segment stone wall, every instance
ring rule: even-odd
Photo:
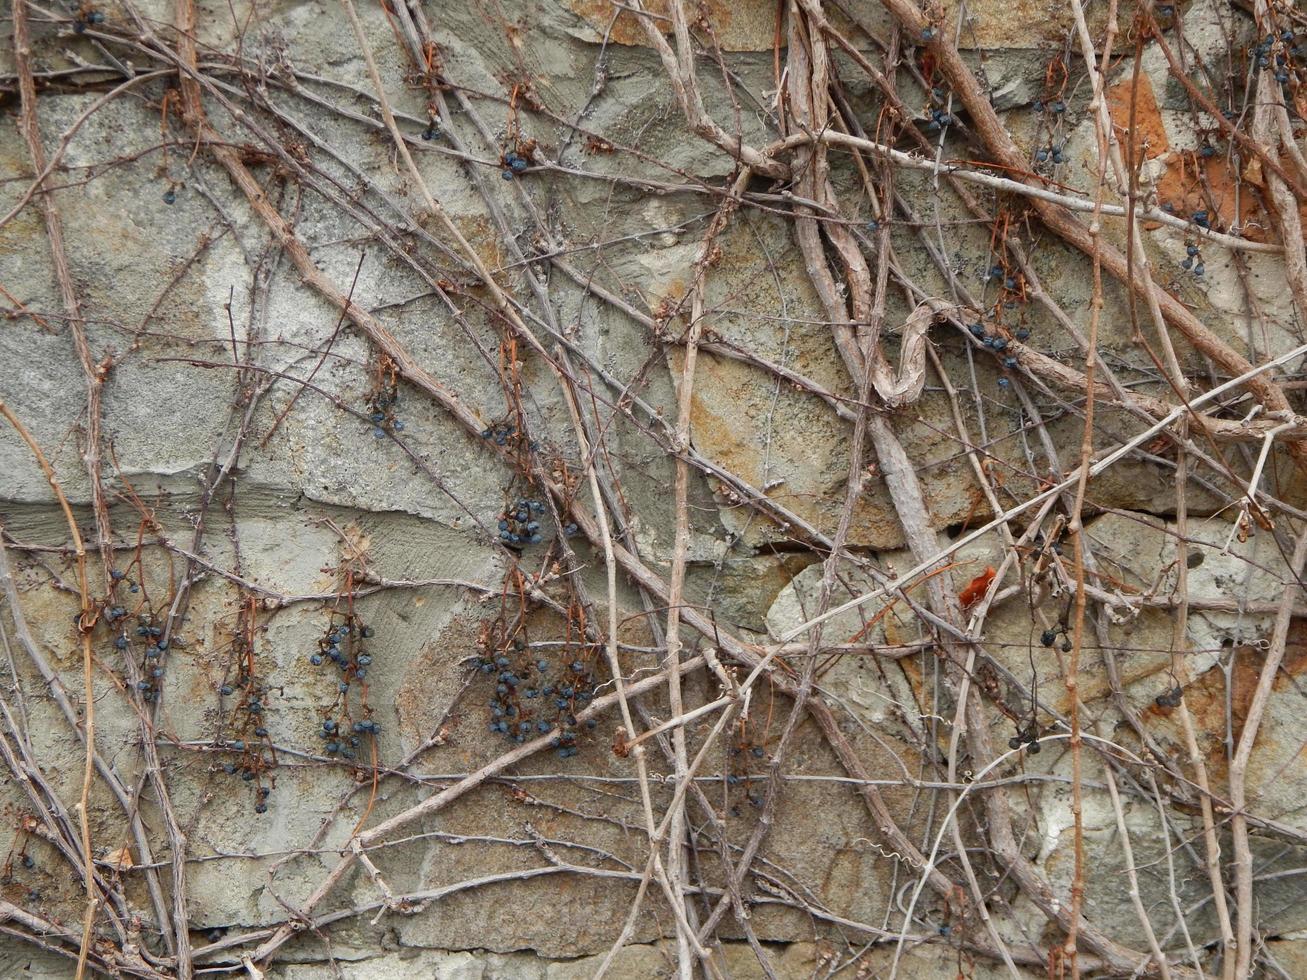
[[[1302,976],[1303,724],[1304,383],[1307,25],[1291,5],[1007,3],[499,0],[484,3],[130,2],[56,7],[9,0],[0,55],[0,582],[1,975],[525,978],[1130,975]]]

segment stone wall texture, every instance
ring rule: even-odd
[[[1307,547],[1307,260],[1307,16],[1291,2],[1043,0],[479,0],[3,0],[0,72],[0,977],[480,978],[1307,977],[1307,600],[1300,587]]]

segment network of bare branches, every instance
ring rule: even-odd
[[[584,0],[207,5],[9,1],[11,52],[0,64],[0,350],[0,583],[0,755],[4,766],[0,933],[72,977],[278,976],[294,960],[336,976],[392,948],[538,950],[596,977],[651,975],[631,951],[653,943],[673,976],[1301,976],[1307,955],[1280,938],[1306,926],[1299,887],[1307,847],[1299,673],[1306,667],[1307,433],[1301,366],[1307,351],[1307,14],[1283,0],[989,2]]]

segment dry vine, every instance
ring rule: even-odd
[[[338,926],[401,930],[465,899],[568,880],[625,896],[583,950],[592,975],[635,975],[630,946],[664,938],[675,976],[785,975],[773,943],[816,939],[812,976],[968,975],[981,961],[1012,976],[1292,976],[1272,948],[1289,920],[1270,907],[1307,843],[1307,827],[1274,782],[1303,788],[1292,707],[1304,665],[1307,442],[1300,369],[1307,351],[1307,15],[1289,2],[1065,3],[1030,48],[1041,68],[1015,73],[1024,102],[995,90],[980,55],[1002,32],[1003,5],[812,0],[744,4],[770,37],[769,64],[742,57],[729,3],[501,4],[454,14],[416,0],[329,4],[325,14],[352,59],[333,77],[308,71],[260,6],[223,14],[179,0],[164,23],[130,1],[75,7],[11,0],[12,71],[0,81],[17,168],[0,186],[0,259],[39,240],[54,288],[1,281],[10,364],[0,535],[1,758],[14,832],[1,879],[0,930],[84,976],[272,975],[307,948],[336,972]],[[70,211],[96,183],[122,172],[160,179],[163,203],[205,226],[128,322],[91,278]],[[141,367],[220,379],[229,399],[219,434],[185,490],[122,458],[124,373]],[[245,525],[266,515],[257,476],[286,456],[321,470],[372,447],[389,502],[300,483],[317,584],[270,582]],[[459,535],[485,574],[396,572],[372,538],[380,514],[408,509]],[[559,7],[595,62],[587,96],[573,105],[532,69],[530,17]],[[809,789],[847,789],[837,850],[868,858],[853,896],[827,893],[826,869],[784,857],[825,815],[804,812]],[[267,894],[257,923],[213,923],[199,879],[210,863],[259,868]],[[227,851],[207,840],[207,815],[226,807],[298,827],[287,847]],[[626,98],[612,65],[623,58],[653,74],[667,111],[636,126],[593,122]],[[158,141],[88,165],[85,132],[116,111],[158,119]],[[44,417],[27,344],[67,357],[59,398],[78,407],[63,431]],[[748,624],[725,581],[733,561],[786,577]],[[233,256],[220,316],[185,290],[217,254]],[[470,17],[500,88],[488,91],[447,40]],[[443,860],[468,843],[509,857],[494,869],[442,878]],[[439,638],[392,636],[427,601],[449,613]],[[649,130],[671,125],[694,149],[662,160]],[[675,223],[617,231],[627,201]],[[271,329],[285,294],[304,306],[300,332]],[[331,805],[315,810],[277,785],[327,785]],[[75,785],[49,754],[52,736],[78,747]],[[633,274],[648,241],[683,257]],[[410,310],[440,321],[441,341],[412,329]],[[59,507],[32,496],[32,464]],[[519,948],[488,929],[472,946]],[[72,626],[49,615],[76,598]],[[279,660],[287,634],[307,647]]]

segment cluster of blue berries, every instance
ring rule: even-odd
[[[250,731],[255,739],[268,740],[269,734],[264,722],[265,700],[269,692],[251,679],[241,675],[236,683],[243,692],[244,699],[236,708],[240,718],[239,724],[242,731]],[[224,690],[235,692],[231,685],[224,685]]]
[[[425,141],[431,141],[443,138],[443,132],[437,119],[433,118],[422,132],[420,137]]]
[[[1052,648],[1057,642],[1059,636],[1063,637],[1061,646],[1062,652],[1070,652],[1073,645],[1071,640],[1067,632],[1066,626],[1059,624],[1058,628],[1050,628],[1046,629],[1041,633],[1040,640],[1041,647]]]
[[[1016,735],[1009,739],[1009,748],[1013,750],[1019,750],[1023,745],[1028,746],[1028,754],[1039,754],[1041,747],[1038,741],[1040,734],[1040,730],[1037,722],[1032,719],[1029,723],[1018,731]]]
[[[1056,143],[1048,147],[1042,147],[1036,151],[1035,158],[1037,163],[1046,163],[1050,161],[1055,165],[1059,165],[1065,163],[1065,157],[1062,147]]]
[[[151,702],[156,699],[164,672],[161,662],[163,655],[169,647],[169,641],[162,638],[163,630],[149,613],[142,613],[137,616],[138,623],[134,634],[146,643],[141,670],[142,679],[137,682],[136,686],[144,702]],[[115,638],[115,649],[128,650],[129,642],[126,633],[122,632]],[[125,618],[125,610],[121,607],[112,607],[106,614],[115,614],[110,622],[118,622]]]
[[[320,736],[324,739],[324,752],[329,755],[337,755],[343,759],[352,761],[356,758],[365,738],[378,735],[381,730],[380,724],[369,718],[354,721],[351,725],[348,721],[340,722],[327,717],[321,724]]]
[[[341,673],[338,689],[343,694],[348,692],[351,680],[365,680],[373,659],[364,641],[374,636],[375,632],[371,627],[360,625],[352,615],[344,622],[330,625],[323,637],[319,639],[316,652],[310,655],[309,660],[312,665],[319,666],[329,661],[335,664]]]
[[[540,543],[542,539],[540,520],[545,513],[545,506],[542,501],[535,499],[518,499],[513,505],[502,512],[498,521],[499,540],[506,545],[514,547]]]
[[[1017,273],[1010,273],[1000,265],[995,264],[990,267],[982,278],[983,282],[997,282],[1001,290],[1001,307],[1006,310],[1017,310],[1018,304],[1026,302],[1026,295],[1024,287],[1024,277]]]
[[[1043,100],[1035,100],[1032,105],[1033,111],[1041,114],[1047,111],[1055,115],[1061,115],[1065,113],[1067,107],[1064,100],[1060,98],[1046,102]]]
[[[1165,708],[1172,708],[1177,707],[1182,703],[1184,694],[1182,686],[1177,685],[1159,695],[1154,699],[1156,704],[1160,707]]]
[[[113,569],[110,573],[111,580],[115,583],[125,583],[128,587],[129,592],[135,594],[140,592],[140,584],[128,578],[125,573],[117,569]]]
[[[255,782],[265,767],[265,760],[260,757],[256,757],[247,764],[228,761],[223,763],[221,767],[224,773],[231,775],[237,775],[245,782]],[[267,785],[258,785],[255,790],[255,799],[254,812],[261,814],[266,813],[268,808],[267,800],[271,792],[271,787]],[[232,749],[244,744],[238,740],[230,743],[228,747]]]
[[[375,635],[374,629],[360,622],[357,616],[345,613],[340,621],[333,619],[309,660],[315,667],[331,662],[339,670],[336,704],[343,708],[343,717],[325,717],[320,728],[326,754],[352,761],[356,759],[364,739],[378,735],[382,726],[371,718],[365,695],[359,713],[365,716],[352,722],[348,696],[352,684],[357,681],[365,685],[373,660],[367,641]]]
[[[100,11],[92,11],[76,18],[73,23],[73,29],[75,33],[80,34],[84,33],[88,26],[102,24],[105,20],[105,14]]]
[[[267,811],[267,800],[271,793],[271,786],[262,783],[262,775],[273,767],[273,762],[262,754],[259,750],[242,739],[229,740],[224,747],[238,756],[234,759],[229,758],[221,764],[222,771],[228,775],[238,776],[244,782],[256,782],[254,812],[261,814]]]
[[[1282,51],[1271,54],[1277,39],[1274,34],[1267,34],[1250,53],[1258,70],[1273,69],[1275,80],[1283,85],[1289,82],[1288,59]],[[1281,32],[1278,39],[1286,46],[1294,44],[1295,36],[1292,31],[1286,29]],[[1307,46],[1299,45],[1292,48],[1291,53],[1295,59],[1302,60],[1307,53]]]
[[[1193,276],[1201,278],[1205,273],[1205,266],[1203,262],[1200,250],[1197,245],[1190,243],[1186,243],[1186,257],[1181,263],[1182,268],[1186,270],[1192,270]]]
[[[372,434],[377,439],[384,439],[389,431],[403,431],[405,427],[403,420],[397,417],[396,412],[399,396],[397,387],[391,383],[371,397],[369,419],[373,426]]]
[[[953,120],[951,115],[940,108],[936,107],[931,109],[928,117],[926,121],[925,128],[930,132],[937,132],[951,124]]]
[[[496,445],[503,447],[518,433],[515,425],[506,422],[496,424],[483,430],[481,434],[482,438],[492,442]]]
[[[511,180],[516,176],[525,172],[529,166],[529,161],[514,150],[509,150],[502,156],[503,168],[502,175],[505,180]]]
[[[1001,335],[988,333],[983,323],[975,322],[968,325],[968,330],[971,335],[982,343],[984,347],[998,355],[1004,368],[1010,370],[1017,368],[1019,364],[1018,358],[1008,351],[1009,341]],[[1012,334],[1016,339],[1023,342],[1030,338],[1030,330],[1023,326],[1016,329]],[[1010,380],[1006,377],[999,377],[998,386],[1007,389],[1010,385]]]
[[[480,673],[493,676],[495,683],[495,693],[488,703],[490,711],[489,731],[518,744],[538,736],[553,733],[550,743],[562,760],[574,756],[579,752],[577,744],[579,733],[597,727],[597,722],[592,719],[579,723],[575,715],[593,700],[595,683],[587,665],[582,659],[574,659],[558,666],[543,658],[531,659],[524,640],[519,637],[507,648],[479,658],[475,664]]]
[[[983,278],[985,282],[997,281],[1001,282],[1003,289],[1010,292],[1014,292],[1018,290],[1020,283],[1017,278],[1008,274],[1001,265],[995,264],[990,267]]]
[[[266,716],[272,689],[265,685],[256,673],[254,644],[258,631],[252,606],[241,604],[230,644],[230,661],[235,667],[235,674],[226,676],[219,688],[221,710],[227,717],[227,749],[238,754],[239,759],[223,762],[223,771],[255,784],[255,813],[265,813],[271,789],[263,781],[263,775],[276,767],[276,753],[266,726]],[[236,701],[229,711],[225,706],[225,698],[234,697]]]
[[[731,746],[729,751],[730,763],[726,779],[727,787],[733,787],[743,785],[746,789],[746,797],[749,804],[755,808],[761,808],[764,801],[762,796],[754,789],[749,768],[752,760],[764,760],[766,756],[765,748],[761,745],[753,744],[747,741],[742,741]],[[732,805],[732,815],[738,817],[740,813],[738,807]]]
[[[925,129],[929,132],[938,132],[947,127],[955,120],[946,110],[948,93],[946,88],[935,86],[930,91],[930,104],[925,111]]]

